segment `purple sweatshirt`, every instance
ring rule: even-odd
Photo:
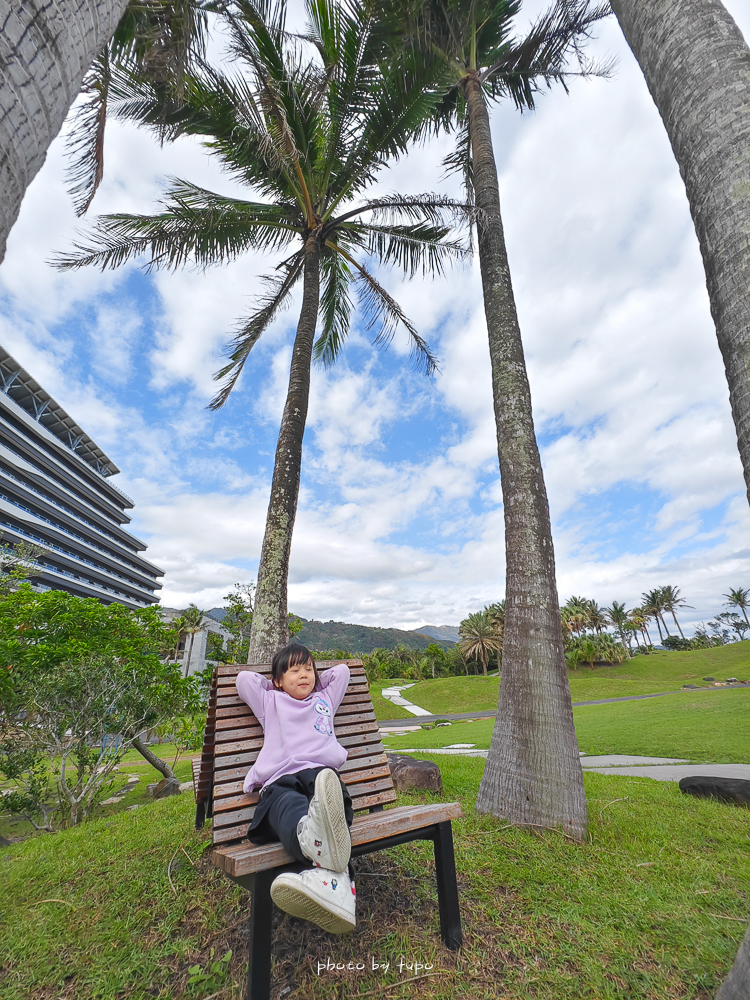
[[[339,664],[320,673],[320,682],[314,691],[304,699],[298,700],[287,693],[273,687],[271,680],[256,672],[243,670],[236,677],[237,694],[253,711],[264,731],[264,744],[255,763],[245,778],[244,790],[247,794],[256,787],[264,786],[287,774],[293,774],[303,769],[323,766],[338,769],[347,758],[347,751],[334,737],[333,718],[347,690],[350,674],[347,664]]]

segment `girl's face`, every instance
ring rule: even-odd
[[[278,686],[292,697],[298,700],[302,700],[311,694],[315,686],[315,675],[312,661],[304,663],[292,665],[282,675]]]

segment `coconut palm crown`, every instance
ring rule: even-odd
[[[302,282],[302,302],[291,364],[289,388],[279,435],[267,522],[260,562],[248,662],[267,662],[288,639],[286,594],[290,545],[296,510],[312,358],[326,365],[335,362],[349,329],[355,293],[376,345],[387,345],[400,325],[411,337],[414,360],[429,374],[437,367],[434,355],[368,265],[370,260],[400,268],[407,276],[422,273],[442,274],[447,263],[469,252],[456,237],[448,237],[463,207],[437,195],[366,197],[362,195],[390,159],[399,157],[436,105],[440,94],[426,83],[429,74],[404,59],[395,70],[385,58],[391,30],[376,18],[376,5],[330,0],[305,0],[309,26],[304,37],[286,31],[285,5],[267,0],[241,0],[227,16],[232,55],[241,72],[233,74],[207,66],[183,79],[180,102],[142,78],[123,75],[110,88],[110,102],[117,115],[152,127],[163,141],[186,135],[198,135],[231,177],[257,192],[261,200],[251,201],[221,196],[180,179],[172,182],[157,216],[111,215],[100,217],[86,240],[55,261],[60,268],[114,267],[145,254],[149,267],[174,269],[190,263],[201,267],[228,262],[249,251],[273,252],[280,258],[251,314],[241,321],[229,349],[229,361],[215,376],[222,383],[211,405],[215,410],[227,401],[255,344]]]

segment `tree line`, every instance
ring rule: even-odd
[[[750,628],[748,613],[750,606],[750,589],[732,588],[724,596],[724,607],[729,609],[718,614],[711,620],[696,627],[691,638],[686,638],[677,617],[677,610],[688,606],[678,586],[664,585],[643,594],[641,604],[631,609],[616,600],[609,606],[599,606],[595,600],[573,595],[559,610],[567,665],[575,670],[581,661],[593,667],[595,663],[620,663],[636,654],[648,654],[656,648],[648,624],[656,625],[660,646],[668,650],[687,650],[713,647],[744,639]],[[501,666],[505,617],[505,600],[468,615],[459,625],[460,645],[465,656],[480,663],[486,676],[489,664]],[[669,616],[678,634],[669,631]]]
[[[513,23],[521,4],[507,0],[406,0],[374,4],[327,0],[307,4],[308,27],[304,34],[287,30],[285,4],[242,0],[215,7],[230,36],[235,75],[209,62],[205,41],[206,8],[200,4],[102,3],[93,19],[86,4],[37,8],[25,4],[0,43],[15,67],[14,86],[0,89],[3,159],[1,247],[27,185],[84,78],[86,95],[75,135],[77,203],[85,210],[102,175],[102,129],[109,114],[154,130],[163,142],[189,134],[203,138],[211,155],[260,200],[226,199],[184,180],[171,184],[158,216],[105,216],[60,265],[113,267],[140,255],[153,267],[218,264],[252,248],[283,254],[267,288],[232,343],[215,405],[225,404],[255,344],[298,282],[302,296],[261,557],[248,661],[265,661],[288,637],[286,594],[289,552],[297,502],[311,359],[333,364],[348,332],[355,296],[377,344],[387,343],[399,325],[411,336],[416,360],[429,372],[437,359],[368,266],[370,258],[412,273],[439,273],[468,249],[453,233],[457,220],[475,231],[488,332],[506,538],[506,610],[503,631],[504,672],[497,726],[476,807],[525,825],[560,826],[576,839],[586,836],[586,808],[568,689],[547,498],[533,425],[529,389],[502,225],[489,113],[495,102],[509,99],[521,110],[533,108],[538,90],[573,76],[605,73],[582,54],[591,29],[610,9],[580,0],[559,0],[517,39]],[[750,294],[744,269],[750,252],[750,202],[735,196],[747,179],[744,154],[750,138],[748,45],[719,0],[613,0],[612,6],[662,116],[682,172],[701,249],[746,480],[750,487],[750,392],[747,385]],[[439,196],[372,198],[366,191],[385,162],[408,154],[410,142],[445,128],[457,137],[446,165],[461,171],[467,194],[461,205]],[[47,88],[34,78],[53,70],[57,52],[59,87]],[[29,93],[48,102],[40,111],[25,103]],[[45,58],[33,57],[35,41]]]

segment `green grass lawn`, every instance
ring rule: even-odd
[[[737,688],[702,692],[684,692],[648,700],[589,706],[573,709],[579,747],[583,752],[599,754],[610,753],[686,758],[692,761],[728,763],[750,763],[750,689]],[[443,747],[455,743],[475,743],[478,749],[489,748],[494,719],[471,722],[455,722],[450,726],[421,731],[385,740],[387,748],[395,750],[408,747],[425,748]]]
[[[740,681],[750,679],[750,640],[721,647],[683,652],[665,652],[635,657],[623,664],[591,669],[581,665],[577,671],[568,671],[573,702],[677,690],[687,683],[702,685],[704,676],[713,676],[719,681],[735,675]],[[419,682],[405,693],[409,700],[435,714],[494,710],[497,706],[500,679],[471,676],[442,678]]]
[[[275,996],[323,1000],[377,995],[415,973],[397,968],[398,958],[433,965],[434,976],[387,990],[383,996],[531,1000],[710,1000],[729,968],[750,913],[746,810],[682,796],[674,784],[587,774],[591,840],[579,846],[554,833],[531,835],[473,811],[484,759],[448,758],[441,760],[446,799],[461,800],[465,816],[454,825],[465,946],[458,954],[443,950],[439,940],[430,844],[410,844],[359,862],[359,929],[352,935],[339,939],[277,914],[274,933]],[[211,867],[202,853],[208,834],[193,830],[193,798],[185,795],[96,820],[53,836],[38,836],[0,853],[3,891],[0,901],[0,994],[6,1000],[173,1000],[190,997],[239,1000],[245,971],[245,942],[238,924],[248,914],[249,896]],[[234,949],[227,981],[218,979],[191,992],[186,986],[190,966],[209,967],[212,946],[215,959]],[[366,968],[317,974],[317,961],[360,962]],[[371,971],[371,958],[391,963],[388,971]],[[401,803],[431,800],[427,794],[400,797]]]

